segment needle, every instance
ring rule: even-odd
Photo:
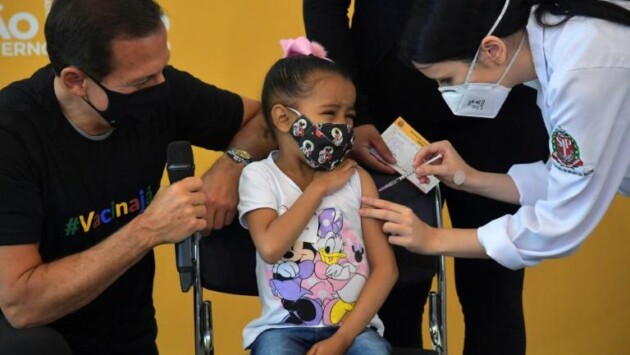
[[[378,192],[381,192],[391,187],[404,180],[415,173],[415,169],[410,172],[406,173],[395,179],[378,189]],[[423,163],[422,166],[431,164],[437,160],[442,158],[442,154],[438,154],[429,160]]]

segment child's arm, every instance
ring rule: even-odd
[[[362,228],[367,258],[370,266],[370,274],[352,311],[335,334],[330,338],[314,345],[306,355],[323,354],[343,354],[356,338],[364,329],[380,308],[394,285],[398,277],[398,271],[393,250],[382,230],[382,221],[369,218],[362,218]],[[362,196],[378,197],[376,187],[371,177],[365,170],[359,169],[361,180]]]
[[[356,163],[348,158],[342,165],[329,172],[316,172],[312,181],[295,202],[284,214],[278,215],[277,211],[269,208],[263,208],[250,211],[246,215],[249,231],[258,252],[264,261],[271,264],[276,263],[296,241],[321,203],[323,197],[336,191],[346,183],[355,171]]]

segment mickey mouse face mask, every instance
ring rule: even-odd
[[[354,135],[352,126],[346,124],[324,123],[313,123],[309,118],[293,108],[286,107],[298,116],[293,124],[290,133],[297,143],[305,157],[307,162],[312,168],[320,170],[332,170],[343,161],[350,151],[354,141]]]

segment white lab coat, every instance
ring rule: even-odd
[[[513,179],[519,191],[521,207],[516,214],[502,217],[479,228],[478,237],[489,256],[508,268],[516,269],[537,264],[543,259],[568,255],[575,251],[599,223],[618,190],[625,195],[630,195],[630,26],[624,26],[593,18],[577,17],[558,27],[546,28],[539,26],[532,15],[527,28],[528,35],[538,81],[538,100],[550,137],[549,143],[551,155],[548,161],[513,166],[508,173]],[[630,8],[629,2],[616,2]]]

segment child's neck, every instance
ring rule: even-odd
[[[298,157],[292,156],[285,154],[280,150],[275,161],[276,164],[282,172],[287,175],[303,192],[313,179],[315,170]]]

